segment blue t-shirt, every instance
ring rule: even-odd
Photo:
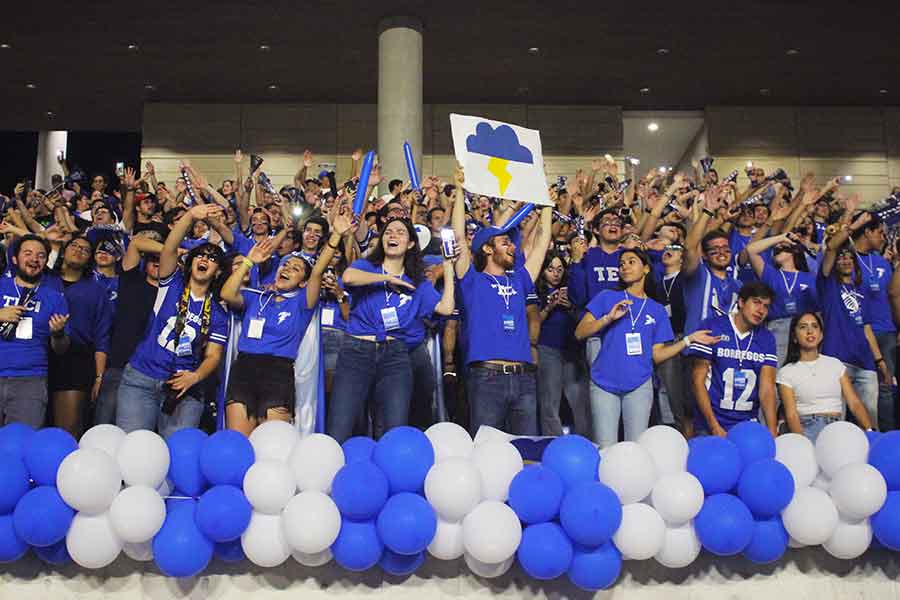
[[[775,293],[775,297],[772,303],[767,317],[769,321],[786,318],[809,311],[814,311],[818,309],[818,304],[816,288],[816,277],[811,273],[802,271],[792,272],[783,271],[766,262],[764,266],[761,280],[769,286]]]
[[[264,293],[254,289],[244,289],[240,291],[244,301],[241,332],[238,342],[239,353],[247,353],[274,356],[296,360],[299,347],[315,309],[307,309],[307,296],[305,288],[279,295],[284,299],[278,303],[276,294],[269,292]],[[260,338],[249,337],[253,320],[264,320]]]
[[[109,277],[97,271],[95,271],[93,275],[95,280],[105,289],[113,313],[115,312],[118,294],[119,276]]]
[[[181,269],[176,269],[174,273],[164,280],[160,280],[152,318],[149,322],[144,337],[130,360],[130,365],[143,374],[158,380],[166,380],[179,371],[194,371],[203,359],[204,351],[200,339],[205,298],[196,298],[190,295],[182,335],[186,340],[190,340],[190,353],[182,352],[183,356],[178,356],[176,350],[179,345],[175,330],[179,305],[185,288],[185,281]],[[228,320],[225,310],[212,299],[209,303],[210,315],[207,342],[225,346],[228,340]]]
[[[653,368],[652,345],[668,342],[674,339],[674,334],[664,306],[649,298],[640,299],[618,290],[605,290],[591,300],[586,309],[596,319],[600,319],[610,311],[615,304],[625,299],[631,300],[630,313],[611,323],[601,331],[602,346],[591,368],[591,379],[601,388],[613,394],[624,394],[637,388],[652,376]]]
[[[866,298],[872,330],[876,333],[895,333],[896,329],[893,319],[890,301],[888,292],[893,273],[892,265],[878,253],[872,252],[868,254],[858,254],[858,261],[860,265],[862,278],[861,290]]]
[[[421,320],[433,313],[440,297],[431,283],[424,279],[416,287],[415,291],[406,288],[394,289],[388,286],[386,282],[360,286],[352,286],[345,284],[351,294],[351,309],[347,332],[354,336],[374,336],[378,340],[384,340],[388,336],[402,340],[408,344],[413,343],[422,326]],[[375,265],[365,259],[358,259],[352,263],[351,268],[371,273],[384,274],[382,265]],[[406,283],[414,284],[412,280],[404,274],[402,278]]]
[[[835,276],[825,277],[819,275],[817,287],[819,291],[824,327],[824,338],[821,353],[837,358],[845,363],[869,370],[875,370],[874,358],[864,331],[864,325],[871,322],[869,315],[869,305],[862,290],[851,284],[841,284]]]
[[[30,318],[32,331],[29,339],[17,339],[15,334],[8,340],[0,338],[0,377],[29,377],[46,376],[48,371],[48,356],[50,332],[49,323],[50,315],[69,315],[69,308],[64,295],[42,280],[33,297],[22,314],[22,318]],[[20,295],[25,293],[26,287],[17,287],[13,277],[3,277],[0,281],[0,297],[3,307],[18,305]],[[71,331],[67,323],[65,332]]]
[[[108,298],[106,289],[91,277],[85,277],[74,283],[66,285],[62,279],[55,277],[54,286],[63,293],[70,308],[70,316],[68,324],[72,343],[84,346],[93,346],[96,352],[109,353],[113,314]]]
[[[601,247],[593,247],[587,251],[582,261],[573,264],[569,270],[569,295],[574,305],[583,309],[598,294],[603,290],[617,288],[619,281],[619,260],[622,250],[618,249],[611,253],[607,253]]]
[[[705,261],[701,261],[696,271],[687,277],[682,273],[685,306],[686,310],[684,332],[689,333],[699,330],[701,321],[714,317],[728,314],[737,302],[738,293],[742,284],[734,276],[735,269],[733,265],[727,267],[725,279],[714,276]]]
[[[729,238],[729,243],[734,259],[738,260],[741,253],[751,240],[753,235],[741,235],[736,228],[731,231]],[[739,265],[737,277],[743,283],[755,281],[758,279],[748,260],[747,264]]]
[[[762,367],[767,366],[777,368],[776,345],[774,335],[764,327],[757,327],[739,336],[730,315],[711,318],[703,322],[699,328],[710,330],[711,336],[723,336],[714,347],[692,341],[687,355],[710,361],[711,367],[706,383],[713,412],[721,427],[728,430],[738,423],[758,418],[759,409],[759,380]],[[697,410],[695,424],[701,431],[709,428],[702,414]]]
[[[551,310],[542,323],[537,344],[563,351],[575,347],[575,340],[574,333],[577,322],[572,310],[563,308],[558,305]],[[558,289],[550,287],[547,291],[547,298]],[[541,302],[543,308],[548,302]]]
[[[458,283],[464,311],[464,326],[468,342],[467,363],[489,360],[502,360],[532,363],[526,308],[530,298],[536,298],[535,289],[529,273],[524,267],[499,276],[477,271],[471,264],[469,269]]]

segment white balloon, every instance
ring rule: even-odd
[[[622,506],[622,522],[613,537],[614,544],[620,551],[624,559],[637,560],[646,560],[659,553],[663,546],[665,539],[666,527],[662,518],[654,508],[641,502]]]
[[[433,556],[441,560],[456,560],[464,554],[463,533],[463,528],[461,523],[455,522],[448,522],[439,518],[437,524],[436,532],[432,541],[428,547],[428,552]]]
[[[340,468],[344,466],[345,462],[342,448],[335,439],[324,434],[314,433],[300,440],[293,449],[289,461],[297,487],[301,491],[316,491],[330,494],[333,479]]]
[[[425,434],[433,446],[436,464],[453,457],[470,458],[474,448],[474,443],[468,432],[458,424],[448,421],[435,423],[426,430]]]
[[[516,559],[513,555],[506,560],[498,563],[485,563],[476,559],[468,554],[465,554],[465,562],[469,569],[475,574],[481,577],[488,578],[495,578],[504,575],[511,567]]]
[[[471,460],[456,457],[448,459],[431,467],[426,477],[424,485],[425,496],[440,517],[448,521],[459,521],[475,507],[482,499],[482,481],[480,473]]]
[[[815,449],[811,441],[804,435],[793,433],[779,435],[775,440],[776,452],[775,459],[783,464],[792,474],[795,486],[795,490],[812,485],[815,479],[819,469],[816,459]]]
[[[287,543],[296,552],[309,555],[318,554],[328,549],[334,542],[339,534],[341,523],[341,516],[333,500],[328,496],[320,492],[303,492],[291,498],[282,515],[282,526]]]
[[[788,546],[793,549],[798,549],[802,548],[807,547],[807,545],[800,542],[791,537],[789,537]]]
[[[248,527],[241,537],[241,543],[244,553],[249,560],[258,566],[270,568],[280,565],[291,555],[291,549],[286,540],[281,525],[281,517],[277,515],[268,515],[253,511]]]
[[[686,471],[689,449],[687,441],[679,431],[672,427],[662,425],[658,425],[649,428],[639,436],[637,441],[650,455],[653,460],[659,475]]]
[[[122,478],[117,462],[103,450],[92,448],[76,450],[65,457],[58,470],[56,482],[58,490],[64,501],[75,510],[87,514],[100,514],[107,511],[121,488]]]
[[[152,539],[145,542],[132,544],[133,543],[123,543],[122,551],[127,556],[133,560],[140,562],[144,562],[153,560]]]
[[[319,553],[310,554],[294,551],[292,554],[293,559],[302,565],[308,567],[319,567],[324,565],[331,561],[333,557],[331,550],[327,548]]]
[[[839,512],[850,521],[857,521],[868,518],[880,509],[885,501],[887,493],[886,482],[880,472],[869,464],[857,463],[844,466],[838,470],[831,481],[829,492]]]
[[[487,500],[475,507],[465,518],[462,523],[465,552],[481,562],[492,564],[501,563],[514,555],[519,545],[522,535],[521,523],[513,510],[501,501]]]
[[[518,450],[509,442],[497,441],[490,441],[476,446],[472,454],[472,460],[481,475],[481,485],[482,497],[488,500],[495,500],[503,502],[507,500],[510,483],[517,473],[524,468],[524,462]]]
[[[516,437],[501,430],[487,425],[481,425],[475,435],[474,442],[475,446],[494,441],[509,442]]]
[[[163,498],[167,498],[171,494],[174,489],[174,485],[167,477],[156,489],[157,493]]]
[[[84,449],[92,448],[102,450],[114,459],[117,457],[118,451],[121,444],[124,440],[126,435],[124,431],[115,425],[109,424],[101,424],[88,429],[82,436],[79,442],[79,448]]]
[[[824,549],[833,556],[840,559],[853,559],[862,555],[870,546],[873,533],[868,518],[857,522],[840,521],[829,539],[823,543]]]
[[[114,562],[122,550],[122,542],[114,531],[108,513],[97,515],[86,515],[79,513],[73,519],[66,537],[66,544],[68,553],[75,563],[82,567],[90,569],[97,569],[105,567]]]
[[[170,456],[168,447],[162,437],[149,430],[136,430],[126,435],[119,448],[117,458],[124,482],[128,485],[143,485],[156,488],[165,480],[170,464]]]
[[[669,526],[674,527],[683,525],[695,517],[702,507],[704,500],[704,492],[702,486],[695,476],[687,472],[673,472],[663,476],[658,480],[651,493],[651,499],[652,505]]]
[[[833,533],[838,523],[838,511],[828,494],[820,489],[809,487],[797,489],[792,500],[782,512],[783,523],[790,536],[800,543],[807,545],[819,545],[825,542]]]
[[[246,472],[243,482],[243,489],[246,496],[253,509],[261,513],[276,515],[281,513],[296,491],[296,485],[292,471],[285,462],[273,460],[257,460]]]
[[[655,463],[649,452],[642,446],[635,442],[624,441],[608,447],[600,462],[598,470],[600,481],[610,487],[616,494],[623,505],[639,502],[650,493],[657,479],[657,472]]]
[[[144,486],[132,486],[121,491],[113,502],[109,513],[110,519],[117,534],[123,542],[134,544],[145,542],[151,540],[161,528],[164,522],[166,514],[166,508],[165,503],[155,489]]]
[[[868,439],[863,430],[853,424],[846,421],[838,421],[828,424],[818,435],[815,445],[815,451],[818,464],[829,478],[833,478],[839,469],[846,465],[856,463],[866,463],[868,456],[869,444]]]
[[[274,460],[287,462],[300,438],[297,430],[289,422],[276,420],[269,420],[256,427],[250,435],[249,440],[254,450],[255,460]]]
[[[654,557],[656,561],[668,568],[682,568],[689,565],[698,557],[702,547],[692,522],[690,522],[678,527],[670,527],[666,529],[662,548]]]
[[[813,481],[810,487],[814,487],[823,491],[828,492],[831,486],[831,479],[826,476],[823,472],[819,472]]]

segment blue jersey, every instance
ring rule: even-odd
[[[821,353],[840,359],[842,362],[869,370],[875,370],[874,358],[871,349],[865,336],[864,325],[870,323],[868,303],[863,292],[853,284],[841,284],[834,275],[829,277],[819,276],[818,284],[825,333]]]
[[[892,265],[878,253],[873,252],[868,254],[858,254],[858,261],[860,265],[862,278],[861,290],[865,296],[868,306],[872,330],[876,333],[895,333],[896,329],[893,319],[890,300],[888,296],[888,292],[893,273]]]
[[[460,296],[462,300],[464,317],[463,321],[468,342],[466,359],[467,363],[489,360],[502,360],[532,363],[526,309],[529,299],[536,300],[535,289],[529,273],[524,267],[499,276],[478,271],[471,265],[459,284]]]
[[[95,271],[93,275],[95,281],[101,285],[106,290],[106,294],[113,312],[114,314],[116,307],[118,294],[119,276],[109,277],[97,271]]]
[[[0,338],[0,377],[35,377],[47,375],[50,331],[49,320],[52,315],[69,315],[69,308],[64,295],[46,283],[45,275],[21,316],[24,319],[30,319],[30,329],[21,321],[14,334],[8,340]],[[0,299],[3,307],[18,305],[21,294],[25,293],[27,288],[17,286],[13,277],[3,277],[0,281]],[[66,332],[71,331],[67,323]]]
[[[752,239],[752,235],[741,235],[736,228],[731,231],[729,238],[729,245],[731,249],[733,257],[737,260],[744,249]],[[747,264],[739,265],[737,276],[742,283],[752,282],[758,279],[748,260]]]
[[[189,295],[187,309],[180,338],[176,334],[177,315],[185,288],[185,279],[179,268],[171,276],[160,281],[153,309],[153,317],[149,322],[143,338],[132,356],[130,363],[132,367],[147,376],[159,380],[166,380],[179,371],[194,371],[203,359],[204,349],[200,340],[205,307],[209,311],[208,342],[225,346],[228,339],[228,323],[225,311],[217,302]]]
[[[818,302],[816,288],[816,277],[812,273],[800,271],[794,272],[783,271],[766,262],[764,266],[761,280],[769,286],[775,293],[775,297],[772,303],[767,317],[769,321],[786,318],[791,318],[795,315],[818,310]]]
[[[711,336],[722,336],[719,342],[712,347],[692,341],[687,354],[710,362],[710,368],[706,382],[712,409],[718,423],[726,430],[739,423],[757,418],[759,410],[759,382],[762,368],[766,366],[777,369],[776,345],[774,335],[761,325],[739,336],[730,316],[718,316],[703,322],[699,328],[711,330]],[[705,430],[709,427],[699,410],[694,420],[698,429]]]
[[[684,330],[688,334],[700,329],[700,322],[714,317],[728,314],[736,304],[741,284],[734,276],[734,265],[727,267],[725,278],[720,278],[713,274],[705,262],[701,261],[696,271],[690,275],[682,274],[683,282],[683,289],[686,312]]]
[[[582,261],[572,264],[569,270],[569,295],[573,303],[580,308],[586,307],[589,301],[603,290],[617,288],[619,281],[619,260],[621,253],[620,248],[609,254],[600,247],[593,247],[587,251]]]
[[[674,335],[664,306],[649,298],[639,299],[623,291],[605,290],[590,301],[586,309],[596,319],[600,319],[610,311],[615,304],[625,299],[631,300],[630,311],[623,317],[611,323],[601,332],[602,346],[591,368],[591,379],[601,388],[613,394],[624,394],[638,388],[652,376],[653,370],[652,345],[673,341]]]
[[[76,282],[68,284],[58,277],[54,276],[48,280],[48,285],[53,285],[64,294],[67,303],[70,308],[70,316],[68,324],[72,343],[83,346],[92,346],[96,352],[109,353],[113,314],[107,295],[106,289],[91,277],[84,277]]]
[[[278,294],[251,289],[245,289],[240,292],[244,301],[241,333],[238,342],[238,352],[281,357],[296,360],[299,347],[315,309],[308,309],[306,289],[301,289],[283,294]],[[261,322],[261,327],[253,322]],[[250,337],[251,332],[255,337]]]

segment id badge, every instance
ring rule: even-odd
[[[381,315],[385,331],[389,331],[397,329],[400,327],[399,319],[397,314],[396,307],[391,306],[381,309]]]
[[[880,281],[878,277],[872,274],[869,278],[868,284],[870,291],[875,292],[880,292]]]
[[[791,299],[787,299],[785,302],[785,310],[787,314],[792,315],[796,314],[797,310],[797,304],[795,300]]]
[[[512,332],[515,331],[515,320],[513,314],[503,314],[502,317],[504,331]]]
[[[626,351],[628,356],[642,355],[642,349],[641,334],[638,332],[633,332],[631,333],[626,333],[625,337],[626,345]]]
[[[176,356],[181,357],[188,357],[192,355],[192,346],[190,337],[186,334],[182,333],[179,339],[178,343],[176,347]]]
[[[671,304],[668,304],[664,306],[666,314],[671,318],[672,314],[672,309]]]
[[[330,308],[323,308],[321,315],[321,325],[326,326],[333,326],[335,313],[334,309]]]
[[[742,390],[746,388],[747,384],[747,378],[743,371],[736,371],[734,376],[733,383],[733,387],[737,390]]]
[[[247,334],[248,338],[253,339],[261,339],[263,331],[265,319],[257,318],[250,321]]]
[[[33,335],[33,321],[32,317],[22,317],[18,322],[15,332],[15,338],[22,340],[31,340]]]

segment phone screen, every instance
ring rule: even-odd
[[[120,177],[124,175],[124,162],[117,162],[116,165],[116,175]]]

